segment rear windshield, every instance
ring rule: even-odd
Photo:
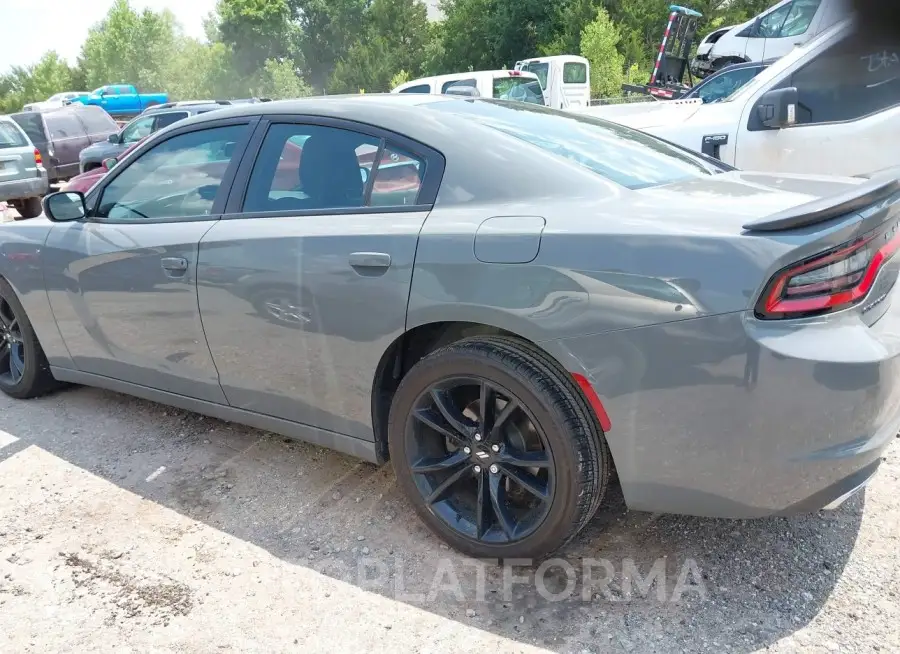
[[[584,63],[578,62],[569,62],[564,64],[563,71],[563,84],[583,84],[587,83],[587,67]]]
[[[543,92],[539,81],[533,78],[525,77],[506,76],[493,78],[493,98],[504,100],[511,100],[536,104],[543,105],[544,101]]]
[[[543,88],[547,88],[547,83],[549,71],[549,63],[543,62],[536,62],[523,65],[522,70],[533,73],[537,76]]]
[[[34,144],[39,144],[44,143],[48,140],[45,134],[43,119],[41,113],[31,112],[23,112],[11,115],[11,117],[25,132]]]
[[[89,133],[93,134],[100,133],[111,133],[118,130],[116,123],[101,107],[85,106],[74,112],[84,125]]]
[[[4,121],[0,121],[0,149],[28,146],[28,142],[20,129],[10,122]]]
[[[637,189],[666,184],[688,179],[710,176],[725,170],[691,153],[641,132],[613,123],[577,114],[559,111],[524,103],[501,103],[494,101],[437,102],[426,105],[433,110],[457,113],[488,127],[520,139],[553,155],[570,160],[626,188]]]

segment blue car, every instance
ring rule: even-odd
[[[754,78],[773,63],[775,59],[758,62],[744,62],[731,65],[724,68],[714,74],[710,75],[679,99],[701,99],[704,103],[717,102],[729,96]]]
[[[136,86],[120,84],[103,86],[96,89],[86,96],[77,97],[72,101],[88,105],[94,105],[102,107],[113,117],[124,117],[138,115],[148,108],[167,103],[168,99],[168,93],[138,93]]]

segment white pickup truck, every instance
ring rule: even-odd
[[[900,166],[900,39],[858,34],[853,19],[846,19],[786,55],[728,97],[706,104],[699,100],[675,101],[585,108],[581,112],[643,130],[683,146],[714,156],[740,169],[858,176]]]

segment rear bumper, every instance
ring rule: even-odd
[[[0,181],[0,201],[20,200],[33,197],[40,197],[46,194],[49,189],[48,177],[46,169],[40,168],[40,177],[37,176],[23,179],[4,181]]]
[[[900,296],[895,288],[888,311],[871,327],[854,315],[782,331],[744,314],[727,314],[607,334],[560,340],[551,345],[573,366],[580,365],[601,399],[613,424],[608,439],[628,506],[636,510],[718,517],[748,518],[811,512],[827,507],[869,480],[879,466],[884,451],[900,430]]]

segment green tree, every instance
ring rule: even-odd
[[[369,0],[288,0],[292,15],[299,28],[299,48],[302,54],[308,79],[315,88],[323,89],[341,57],[349,54],[350,50],[364,32],[364,15]]]
[[[395,88],[410,81],[410,76],[408,72],[404,70],[400,70],[392,77],[390,81],[390,85],[391,89]]]
[[[304,97],[312,95],[312,88],[298,75],[293,63],[289,60],[278,61],[269,59],[265,62],[258,84],[250,89],[252,95],[274,99],[286,99]]]
[[[165,90],[173,53],[177,51],[179,36],[176,22],[171,12],[165,11],[157,13],[146,9],[139,13],[132,8],[127,0],[116,0],[105,19],[90,29],[82,49],[81,60],[87,85],[93,87],[115,83],[132,83],[145,90]]]
[[[233,62],[240,75],[252,75],[264,68],[266,61],[270,59],[290,57],[296,53],[292,37],[296,36],[296,26],[291,23],[291,10],[286,0],[219,0],[217,7],[218,20],[215,24],[215,33],[220,41],[230,47],[233,54]],[[208,21],[206,26],[211,29],[212,22]]]
[[[584,28],[581,38],[581,54],[590,61],[591,69],[591,92],[593,97],[617,97],[622,95],[624,56],[616,49],[620,39],[620,34],[605,10],[600,9],[594,20]]]
[[[79,90],[73,86],[74,70],[54,51],[47,51],[35,65],[21,67],[13,67],[7,74],[0,77],[0,113],[8,113],[20,111],[24,104],[44,100],[56,93],[67,90]]]

